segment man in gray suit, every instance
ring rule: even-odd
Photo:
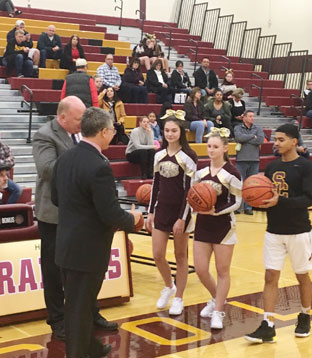
[[[38,130],[33,139],[33,154],[35,161],[38,175],[37,179],[35,201],[35,209],[41,240],[41,265],[44,288],[44,296],[46,305],[48,312],[48,318],[47,323],[52,327],[53,335],[56,339],[65,340],[64,319],[64,293],[60,269],[55,263],[55,249],[56,233],[58,221],[58,208],[54,206],[51,200],[51,181],[54,166],[59,156],[76,144],[79,139],[78,135],[81,129],[81,118],[86,108],[82,101],[78,97],[70,96],[62,100],[59,104],[57,112],[57,118],[47,123]],[[118,329],[118,325],[113,322],[107,322],[99,313],[95,306],[94,313],[94,322],[97,327],[106,330],[113,330]]]

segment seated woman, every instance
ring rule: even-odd
[[[232,116],[230,106],[227,102],[223,101],[223,94],[220,89],[216,89],[213,98],[210,99],[204,107],[204,117],[213,122],[215,127],[226,127],[232,132],[231,120]]]
[[[191,92],[187,100],[184,105],[186,127],[191,131],[195,131],[195,143],[202,143],[203,139],[203,136],[205,132],[209,133],[211,129],[214,125],[211,121],[205,119],[204,114],[204,106],[200,99],[201,99],[201,89],[198,87],[194,87]]]
[[[141,70],[140,69],[140,60],[137,58],[133,58],[130,63],[128,68],[127,66],[124,73],[122,77],[122,82],[121,89],[124,94],[124,101],[131,103],[148,103],[148,94],[147,89],[144,85],[144,78]]]
[[[119,99],[116,92],[114,88],[110,87],[106,88],[99,94],[98,99],[99,103],[99,107],[105,110],[111,114],[114,121],[114,126],[116,130],[116,133],[112,140],[110,144],[114,145],[119,144],[128,144],[129,139],[125,132],[123,124],[125,120],[126,115],[123,102]]]
[[[126,158],[129,162],[134,163],[140,164],[141,170],[142,179],[153,178],[153,167],[155,151],[157,148],[154,143],[154,135],[152,130],[150,126],[148,118],[145,116],[139,119],[139,127],[133,129],[130,135],[130,140],[126,149]]]
[[[98,95],[102,92],[104,88],[103,87],[103,82],[102,77],[98,75],[94,75],[93,77],[97,91]]]
[[[234,90],[238,87],[236,85],[233,81],[234,77],[233,71],[230,69],[225,72],[225,76],[222,84],[220,87],[221,90],[223,94],[223,100],[226,101],[230,99]]]
[[[172,91],[169,87],[169,80],[167,75],[163,69],[163,65],[161,60],[157,59],[153,64],[151,69],[147,73],[147,87],[149,92],[157,93],[157,103],[163,104],[166,101],[172,102]]]
[[[65,47],[64,46],[64,51],[62,55],[60,64],[60,68],[64,69],[68,69],[71,73],[76,71],[76,67],[75,63],[78,58],[85,58],[84,51],[81,45],[80,44],[80,39],[77,35],[73,35],[69,40],[69,41]]]
[[[245,102],[242,98],[244,94],[244,90],[242,88],[238,88],[232,92],[232,97],[228,102],[231,106],[231,115],[232,113],[231,123],[233,130],[236,125],[242,123],[243,119],[243,115],[246,109]]]
[[[174,89],[175,93],[185,93],[189,95],[191,91],[191,82],[187,73],[183,71],[183,62],[179,60],[175,63],[176,69],[172,72],[170,82],[170,86]]]
[[[152,63],[157,59],[161,59],[163,67],[166,73],[169,73],[169,65],[168,60],[165,56],[163,51],[162,51],[161,47],[158,43],[155,35],[152,35],[150,41],[150,47],[152,50]]]
[[[132,53],[132,57],[138,58],[140,62],[140,64],[145,66],[148,71],[151,67],[152,62],[157,58],[153,59],[152,56],[153,56],[150,39],[148,38],[149,34],[144,35],[146,36],[139,44],[135,46]]]

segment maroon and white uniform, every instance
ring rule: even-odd
[[[154,227],[159,230],[167,232],[171,232],[175,223],[179,218],[185,220],[185,232],[189,232],[193,230],[191,215],[191,211],[186,199],[188,191],[191,185],[191,182],[195,175],[197,158],[194,152],[186,153],[181,150],[174,155],[168,156],[167,149],[163,149],[155,154],[154,163],[154,176],[152,192],[149,208],[149,213],[155,213],[154,222]]]
[[[217,200],[215,206],[215,213],[212,215],[197,214],[194,239],[198,241],[216,244],[235,244],[237,240],[235,228],[235,218],[234,211],[240,207],[241,201],[241,195],[242,183],[240,174],[236,168],[228,161],[219,172],[214,176],[211,175],[210,166],[197,171],[195,175],[195,182],[206,182],[212,186],[216,191],[217,195]]]

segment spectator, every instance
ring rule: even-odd
[[[37,47],[39,49],[40,53],[40,67],[45,68],[46,68],[46,59],[52,59],[56,60],[61,58],[62,54],[62,47],[61,38],[55,33],[57,28],[53,25],[49,25],[46,31],[41,34],[38,40]]]
[[[215,127],[222,128],[220,127],[225,127],[232,131],[231,122],[231,116],[232,118],[231,112],[230,105],[222,99],[223,97],[222,91],[220,89],[216,89],[214,93],[214,97],[208,100],[208,101],[204,108],[204,117],[213,122]]]
[[[236,165],[238,169],[241,174],[243,181],[252,175],[257,174],[259,170],[260,152],[260,146],[264,141],[264,133],[262,129],[254,124],[254,112],[248,110],[244,113],[243,120],[243,124],[235,126],[234,132],[235,134],[235,139],[238,144],[236,147]],[[243,208],[245,214],[249,215],[253,215],[252,207],[243,201],[242,204],[241,209],[237,210],[235,213],[239,214]]]
[[[147,89],[144,85],[144,78],[141,70],[140,69],[140,60],[137,58],[133,58],[128,66],[125,70],[124,74],[122,78],[122,91],[124,94],[124,101],[131,103],[148,103],[148,96]]]
[[[93,77],[94,81],[97,91],[98,95],[102,92],[104,88],[103,87],[103,83],[102,78],[98,75],[94,75]]]
[[[157,122],[157,118],[155,112],[150,112],[147,117],[148,117],[151,128],[154,134],[154,141],[156,142],[155,145],[159,146],[160,149],[160,144],[162,143],[162,139],[161,130],[159,125]]]
[[[168,59],[165,57],[160,45],[158,43],[155,35],[151,35],[150,44],[150,46],[152,50],[152,59],[154,60],[153,62],[157,60],[155,59],[159,59],[162,61],[162,65],[166,73],[169,73],[169,68]]]
[[[62,55],[60,64],[60,68],[67,69],[72,73],[76,70],[76,61],[79,57],[80,59],[85,58],[84,51],[80,43],[80,39],[77,35],[73,35],[70,39],[66,46],[64,47],[64,51]]]
[[[204,56],[201,63],[201,67],[194,72],[195,84],[195,86],[200,88],[202,96],[212,96],[216,88],[218,88],[218,80],[215,72],[209,68],[210,64],[209,58],[205,57]]]
[[[0,190],[5,190],[7,188],[8,182],[8,168],[5,166],[1,166],[0,164]],[[2,194],[0,191],[0,204],[2,204]]]
[[[105,63],[99,67],[98,66],[97,73],[102,79],[103,83],[104,88],[112,87],[117,91],[119,90],[121,83],[121,77],[120,77],[118,69],[113,64],[114,59],[112,54],[107,54],[106,58],[105,59]]]
[[[306,99],[308,95],[312,90],[312,79],[308,79],[306,82],[306,89],[304,91],[304,99]]]
[[[33,74],[33,64],[32,60],[28,56],[28,54],[30,49],[25,41],[25,36],[23,30],[17,30],[15,33],[15,38],[9,41],[6,48],[5,53],[5,63],[7,68],[7,72],[10,73],[14,68],[16,71],[16,77],[31,77]]]
[[[153,64],[151,69],[147,73],[147,87],[149,92],[156,93],[157,97],[157,103],[163,103],[166,101],[172,102],[172,92],[169,86],[169,80],[167,75],[163,69],[163,65],[161,60],[157,59]]]
[[[228,101],[232,96],[233,91],[237,88],[236,84],[233,81],[234,77],[233,72],[231,69],[228,69],[225,73],[225,77],[224,77],[222,85],[220,87],[223,93],[223,99],[224,101]]]
[[[92,106],[99,107],[97,91],[93,78],[87,74],[87,60],[78,58],[76,61],[76,71],[68,75],[67,76],[64,82],[61,94],[61,100],[69,96],[75,96],[81,99],[87,108]]]
[[[33,48],[33,42],[31,38],[31,36],[25,29],[25,24],[24,20],[17,20],[16,22],[16,26],[11,30],[7,33],[7,42],[15,38],[15,34],[16,30],[23,30],[24,32],[25,38],[25,42],[26,46],[30,49],[28,53],[28,57],[33,61],[33,68],[36,73],[36,78],[38,75],[38,70],[40,58],[40,52],[37,48]],[[6,65],[4,62],[3,60],[3,64]]]
[[[242,98],[244,94],[244,90],[242,88],[238,88],[232,92],[232,97],[228,102],[231,106],[231,115],[232,113],[231,124],[232,128],[234,128],[237,124],[241,124],[243,119],[243,115],[246,109],[245,102]]]
[[[4,169],[6,170],[4,171],[9,171],[14,166],[15,162],[14,156],[13,156],[9,147],[5,144],[1,142],[0,143],[0,168]],[[22,188],[12,180],[9,178],[7,178],[4,188],[0,188],[0,189],[4,189],[10,193],[10,195],[7,201],[7,204],[14,204],[18,202],[18,200],[22,193]],[[2,180],[4,177],[3,172],[2,174]],[[7,176],[7,173],[5,173],[5,176]]]
[[[201,95],[201,89],[198,87],[194,87],[191,92],[189,97],[186,102],[184,106],[186,126],[192,131],[195,132],[195,143],[202,143],[203,137],[205,131],[209,133],[211,129],[214,125],[210,120],[208,122],[204,117],[204,104],[200,101]]]
[[[306,112],[306,116],[310,118],[311,120],[312,118],[312,91],[310,91],[310,92],[306,98],[306,106],[305,108]]]
[[[140,64],[145,66],[148,71],[151,67],[151,63],[157,58],[153,59],[152,56],[153,56],[151,46],[151,41],[146,36],[139,44],[135,46],[132,53],[132,57],[138,58],[140,62]]]
[[[139,119],[139,127],[133,129],[130,135],[130,140],[127,147],[126,152],[126,159],[130,162],[139,164],[141,168],[142,179],[153,178],[153,167],[155,151],[157,148],[154,143],[154,137],[153,132],[150,126],[148,118],[145,116]]]
[[[22,14],[22,11],[15,8],[13,2],[10,0],[0,0],[0,10],[3,11],[7,11],[9,17],[14,17],[19,15]]]
[[[116,92],[113,87],[109,87],[103,90],[98,97],[100,107],[111,114],[116,132],[111,142],[112,145],[121,144],[128,144],[129,140],[128,136],[125,134],[124,125],[123,126],[126,116],[123,102],[119,99]]]
[[[176,69],[172,72],[170,82],[171,87],[174,89],[175,93],[185,93],[189,95],[191,91],[191,82],[187,73],[183,71],[183,62],[179,60],[175,63]]]

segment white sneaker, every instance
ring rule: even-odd
[[[211,322],[210,327],[213,329],[222,329],[223,327],[223,320],[225,316],[225,312],[213,311],[211,319]]]
[[[158,309],[162,309],[166,307],[168,304],[170,297],[175,295],[176,293],[176,287],[174,283],[173,282],[171,289],[170,287],[166,287],[161,291],[161,295],[159,299],[158,300],[156,305]]]
[[[169,311],[169,315],[179,315],[183,312],[184,304],[182,299],[177,297],[175,297],[172,301],[171,307],[170,307]]]
[[[209,300],[204,308],[201,310],[200,315],[203,318],[211,317],[212,314],[215,309],[216,303],[215,299],[214,298],[210,300]]]

